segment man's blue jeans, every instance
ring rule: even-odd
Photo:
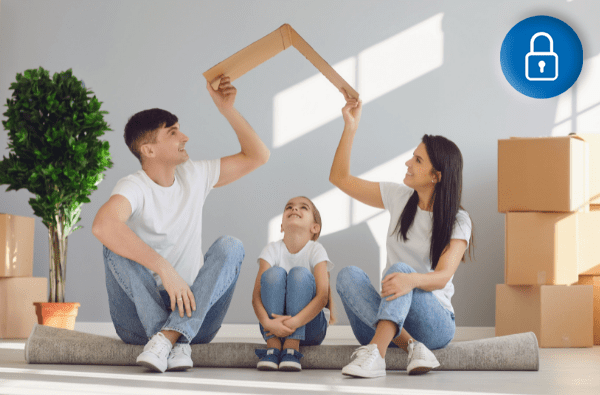
[[[172,312],[169,295],[164,289],[160,290],[150,270],[138,263],[116,254],[104,246],[103,250],[110,312],[117,334],[125,343],[132,344],[145,345],[153,335],[162,330],[172,330],[182,334],[178,341],[182,343],[209,343],[215,336],[221,325],[230,303],[245,254],[242,242],[230,236],[223,236],[213,243],[205,255],[204,264],[190,288],[195,297],[196,309],[189,318],[184,312],[184,318],[180,317],[178,308]]]
[[[455,318],[454,314],[442,306],[433,293],[416,288],[407,294],[387,302],[372,285],[366,273],[358,267],[350,266],[342,269],[338,274],[336,287],[356,338],[363,345],[368,344],[374,336],[378,321],[387,320],[396,323],[398,327],[397,337],[403,327],[416,340],[422,343],[430,350],[443,348],[453,339],[455,332]],[[395,272],[412,273],[416,270],[404,263],[396,263],[386,271],[385,276]],[[394,343],[390,343],[390,347],[397,347]]]
[[[272,314],[295,316],[307,306],[316,295],[316,283],[313,274],[307,269],[303,267],[293,267],[288,273],[282,267],[271,267],[264,272],[261,277],[261,299],[268,316],[273,319]],[[321,310],[314,319],[305,325],[296,329],[287,339],[300,339],[300,345],[320,345],[324,340],[327,329],[327,322],[324,314]],[[263,326],[259,324],[264,340],[274,337],[274,335],[267,336]]]

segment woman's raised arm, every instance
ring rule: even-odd
[[[360,120],[362,109],[362,101],[351,98],[342,87],[341,91],[346,99],[346,104],[342,110],[345,126],[340,142],[335,154],[329,177],[330,182],[336,186],[345,193],[365,204],[379,208],[384,208],[380,190],[379,183],[363,180],[350,174],[350,160],[353,141]]]

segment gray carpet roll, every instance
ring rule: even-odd
[[[136,358],[143,350],[143,346],[126,344],[119,339],[56,328],[36,324],[26,344],[25,351],[25,358],[28,363],[57,364],[136,365]],[[437,370],[539,370],[539,352],[537,338],[533,332],[484,339],[450,343],[446,348],[433,351],[441,365]],[[209,344],[192,344],[192,357],[195,367],[216,367],[255,368],[258,360],[253,351],[257,348],[266,348],[266,344],[252,343],[213,342]],[[303,369],[340,369],[351,361],[351,355],[357,345],[321,345],[319,346],[302,346],[299,351],[305,356],[301,360]],[[407,355],[402,349],[390,348],[386,355],[386,365],[388,370],[405,370],[407,365]]]

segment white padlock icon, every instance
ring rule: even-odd
[[[525,64],[525,70],[526,78],[531,81],[553,81],[557,79],[558,75],[558,55],[553,50],[553,39],[548,33],[542,32],[538,32],[531,37],[530,44],[530,52],[526,55]],[[536,64],[540,69],[542,75],[545,67],[548,66],[544,59],[551,61],[552,58],[554,61],[554,71],[553,75],[548,77],[544,76],[540,76],[534,77],[530,76],[530,71],[529,62],[532,55],[534,58],[543,58]],[[535,52],[534,45],[535,39],[540,36],[545,36],[549,41],[550,45],[549,52]]]

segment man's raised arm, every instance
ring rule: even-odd
[[[207,80],[207,89],[220,112],[228,121],[234,130],[237,136],[241,146],[241,152],[234,155],[221,158],[220,173],[219,181],[214,186],[218,187],[226,185],[246,175],[267,162],[270,155],[270,151],[262,141],[250,125],[233,106],[237,89],[231,85],[229,77],[218,76],[222,79],[217,90],[214,90]]]

